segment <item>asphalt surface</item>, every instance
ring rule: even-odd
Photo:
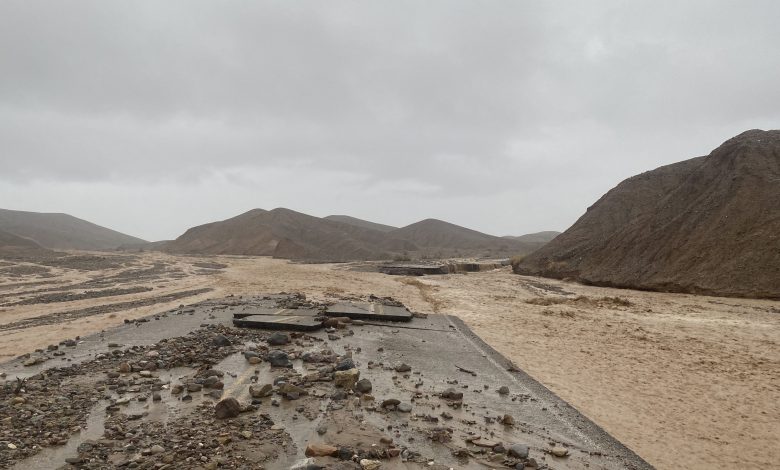
[[[329,339],[326,330],[308,334],[322,338],[337,353],[359,351],[354,357],[362,377],[371,378],[377,403],[390,397],[414,403],[412,413],[362,411],[347,418],[356,419],[354,427],[366,426],[380,431],[391,426],[405,430],[396,436],[396,442],[428,456],[439,465],[454,468],[487,468],[484,459],[459,460],[452,454],[456,449],[481,450],[488,443],[523,443],[531,448],[531,457],[553,469],[651,469],[650,465],[527,374],[514,368],[511,363],[479,338],[456,316],[432,315],[406,323],[374,322],[349,327],[354,335],[337,335]],[[108,343],[117,343],[125,346],[154,344],[165,338],[178,337],[211,324],[232,325],[233,313],[244,312],[254,307],[272,307],[272,300],[234,298],[210,301],[149,317],[147,322],[126,324],[79,340],[75,347],[63,348],[65,355],[34,366],[24,366],[21,358],[0,365],[8,381],[33,375],[50,368],[91,360],[98,354],[109,352]],[[287,468],[301,457],[306,444],[319,439],[312,431],[325,416],[313,422],[291,420],[288,404],[271,410],[275,421],[285,426],[299,449],[267,468]],[[225,383],[225,394],[247,401],[252,367],[241,357],[229,357],[221,365],[233,378]],[[443,406],[438,394],[448,388],[454,388],[464,393],[463,408]],[[443,425],[451,429],[452,440],[444,445],[424,437]],[[561,459],[549,454],[552,444],[565,447],[570,455]],[[404,464],[397,460],[384,463],[383,468],[421,468],[418,464]],[[408,374],[394,373],[391,365],[403,362],[412,369]],[[507,414],[515,418],[515,426],[500,426],[496,420]],[[427,418],[440,415],[445,410],[450,419],[434,421]],[[498,394],[499,387],[508,387],[509,394]],[[272,380],[272,372],[268,370],[260,373]]]

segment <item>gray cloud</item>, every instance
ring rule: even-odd
[[[10,1],[0,3],[0,206],[19,209],[65,211],[148,238],[172,238],[192,224],[230,216],[252,207],[285,206],[319,215],[340,212],[401,225],[429,215],[497,234],[565,228],[605,191],[631,174],[705,153],[733,135],[749,127],[777,128],[780,121],[780,72],[778,4],[772,1],[662,2],[222,2]],[[148,204],[167,214],[149,217]]]

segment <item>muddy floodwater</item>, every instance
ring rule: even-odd
[[[183,257],[154,253],[88,255],[106,259],[94,260],[81,254],[71,265],[41,266],[33,260],[6,263],[0,278],[0,360],[7,361],[77,336],[85,338],[133,320],[212,298],[270,292],[302,292],[309,298],[322,301],[370,295],[391,296],[418,313],[451,314],[461,318],[479,337],[657,468],[771,468],[780,458],[777,424],[780,420],[780,304],[774,301],[693,296],[590,287],[560,281],[512,275],[508,268],[476,273],[415,277],[396,276],[353,270],[350,265],[309,265],[265,258],[237,257]],[[88,341],[73,347],[59,346],[73,361],[56,356],[42,364],[3,369],[8,379],[33,375],[43,368],[94,357]],[[153,332],[149,338],[131,338],[123,346],[157,343],[166,334]],[[83,425],[88,441],[100,412],[93,412]],[[149,417],[156,405],[175,414],[175,408],[149,402]],[[69,451],[56,448],[56,460]]]

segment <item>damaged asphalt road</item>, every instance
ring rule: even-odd
[[[302,296],[278,295],[263,297],[232,297],[175,309],[95,335],[63,343],[1,365],[4,383],[0,391],[0,468],[247,468],[285,469],[292,468],[394,469],[413,468],[645,469],[652,467],[487,346],[456,318],[437,314],[400,324],[329,318],[325,329],[314,332],[283,332],[233,327],[233,314],[264,308],[327,310],[327,306],[306,301]]]

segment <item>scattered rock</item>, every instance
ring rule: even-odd
[[[526,459],[529,454],[529,446],[522,444],[512,444],[507,450],[508,455],[511,457]]]
[[[358,381],[355,385],[355,391],[356,391],[363,394],[372,392],[372,384],[370,380],[365,378],[363,378]]]
[[[463,398],[463,392],[455,390],[454,388],[448,388],[443,392],[439,395],[443,398],[453,400],[462,400]]]
[[[305,455],[308,457],[313,457],[336,456],[338,453],[338,448],[330,445],[324,444],[309,444],[305,450]]]
[[[562,458],[568,456],[569,452],[566,448],[559,446],[554,446],[550,451],[551,454],[556,457]]]
[[[230,340],[226,337],[223,335],[218,335],[213,338],[212,343],[217,347],[224,347],[231,346],[232,344]]]
[[[501,395],[508,395],[510,392],[509,388],[507,386],[503,386],[498,389],[498,393]]]
[[[360,460],[360,465],[362,470],[377,470],[382,467],[381,466],[381,461],[375,460],[364,459]]]
[[[249,391],[252,398],[262,398],[271,395],[274,387],[270,384],[266,384],[261,386],[257,385],[252,385],[249,387]]]
[[[241,411],[241,405],[235,398],[229,397],[222,400],[215,405],[215,414],[217,419],[224,419],[231,418],[235,417],[239,415]]]
[[[287,334],[278,332],[272,334],[267,340],[267,344],[275,346],[285,345],[290,343],[290,338]]]
[[[334,382],[337,387],[341,387],[348,390],[353,388],[357,382],[360,374],[359,370],[355,369],[351,369],[344,371],[336,371],[334,374]]]
[[[408,413],[412,411],[412,405],[408,403],[398,403],[400,404],[396,405],[396,409],[401,412]]]
[[[351,369],[355,368],[355,364],[352,358],[346,358],[342,360],[337,363],[336,368],[337,371],[342,371]]]
[[[268,353],[267,359],[272,367],[279,367],[292,368],[292,364],[287,353],[283,351],[279,350],[273,350]]]
[[[397,372],[402,373],[411,371],[411,367],[408,364],[404,363],[400,363],[395,365],[394,370]]]
[[[386,399],[382,402],[381,407],[384,408],[394,408],[400,404],[400,400],[392,398],[388,399]]]

